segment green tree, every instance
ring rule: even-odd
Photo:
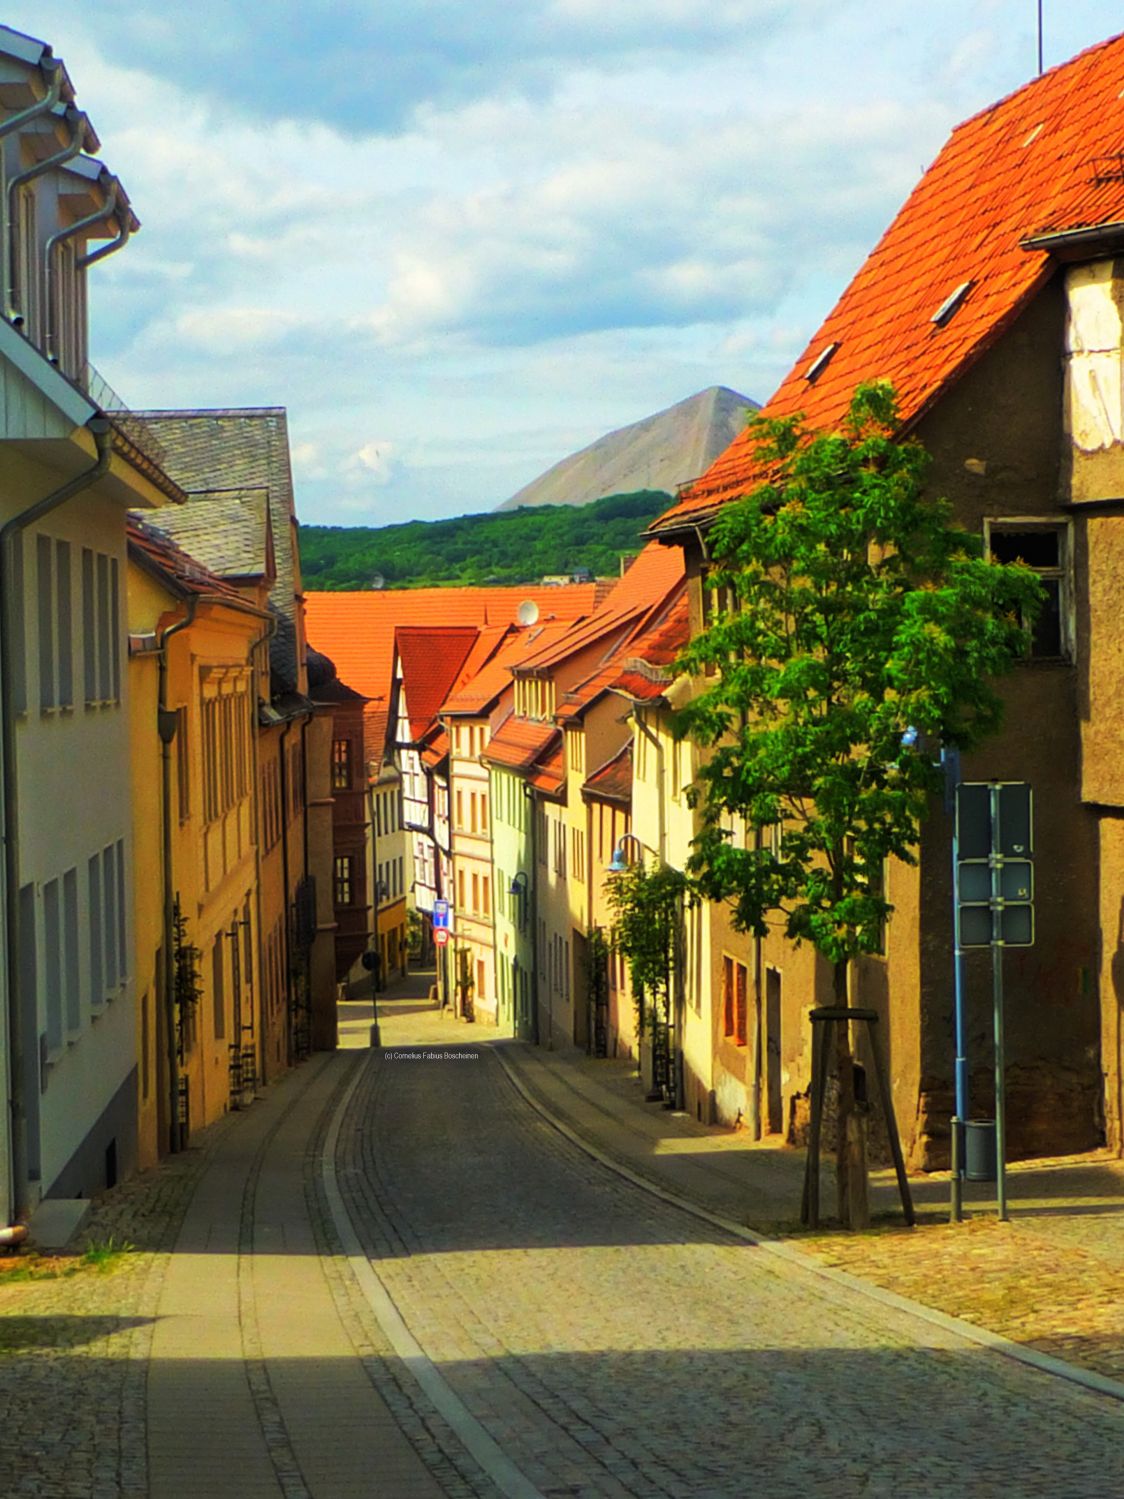
[[[996,564],[983,556],[981,540],[951,524],[949,503],[924,495],[928,455],[915,440],[898,440],[893,389],[881,384],[859,387],[840,431],[815,434],[798,417],[750,420],[761,485],[721,512],[711,531],[713,620],[687,647],[679,666],[702,680],[676,727],[710,749],[693,794],[701,815],[690,868],[703,895],[730,903],[737,928],[762,936],[778,915],[790,940],[812,943],[833,965],[835,1004],[848,1005],[850,961],[878,949],[888,913],[881,872],[889,855],[914,864],[921,823],[938,788],[932,744],[972,748],[998,727],[1002,705],[991,681],[1027,649],[1027,626],[1043,599],[1040,581],[1026,566]],[[839,1026],[839,1217],[856,1228],[866,1222],[866,1173],[846,1027]],[[776,836],[733,838],[733,818],[751,832],[773,827]]]

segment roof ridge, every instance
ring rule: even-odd
[[[1010,90],[1006,94],[977,110],[954,125],[949,134],[949,140],[967,126],[1000,109],[1019,96],[1041,85],[1047,80],[1085,60],[1092,54],[1100,51],[1124,39],[1124,30],[1089,45],[1070,57],[1052,65],[1039,74]]]

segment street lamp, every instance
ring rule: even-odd
[[[625,852],[625,845],[629,843],[634,844],[638,851],[637,856],[642,864],[646,851],[645,846],[637,836],[630,833],[624,833],[618,840],[613,852],[608,868],[609,873],[622,873],[629,868],[630,862]]]
[[[508,891],[509,896],[519,900],[518,931],[523,932],[526,926],[526,904],[529,893],[529,880],[525,872],[519,870],[512,878],[509,884]]]

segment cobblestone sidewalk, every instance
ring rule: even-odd
[[[743,1133],[707,1127],[643,1101],[642,1087],[627,1064],[506,1043],[501,1050],[507,1065],[547,1110],[606,1155],[663,1188],[767,1235],[791,1238],[803,1252],[893,1292],[1099,1374],[1124,1382],[1124,1162],[1103,1152],[1075,1158],[1015,1163],[1007,1175],[1011,1221],[998,1223],[987,1186],[969,1186],[965,1223],[948,1223],[948,1173],[910,1179],[920,1221],[913,1231],[902,1227],[892,1172],[875,1172],[871,1185],[876,1226],[869,1234],[803,1233],[798,1221],[804,1163],[802,1150],[768,1144],[752,1146]],[[821,1181],[821,1202],[831,1205],[835,1188],[826,1167]]]

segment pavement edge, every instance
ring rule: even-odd
[[[901,1311],[1045,1374],[1061,1378],[1105,1397],[1124,1403],[1124,1384],[1017,1343],[1000,1335],[878,1286],[848,1272],[823,1264],[793,1245],[767,1237],[707,1209],[662,1186],[598,1148],[558,1116],[518,1074],[518,1067],[505,1056],[502,1048],[494,1048],[507,1077],[522,1099],[569,1141],[600,1164],[655,1197],[754,1246],[802,1272],[857,1293],[885,1307]]]

